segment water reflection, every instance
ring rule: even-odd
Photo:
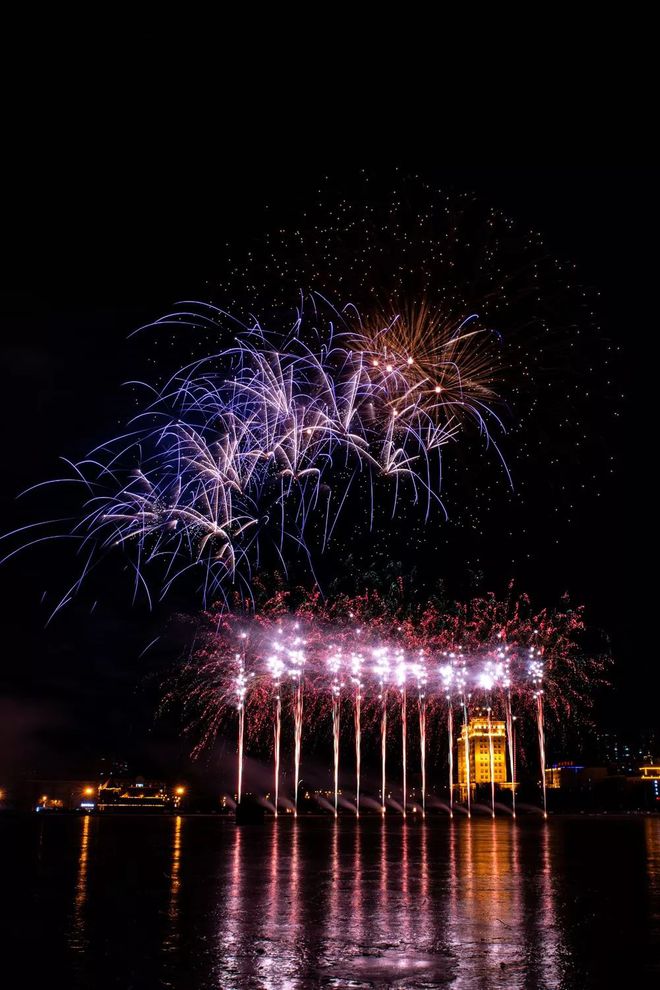
[[[304,987],[316,979],[330,987],[371,982],[410,986],[450,981],[457,987],[524,987],[532,985],[538,990],[562,985],[557,953],[560,941],[552,873],[552,848],[547,824],[531,827],[525,837],[529,849],[525,864],[520,863],[519,826],[510,822],[474,819],[470,822],[434,823],[349,822],[341,819],[334,823],[271,821],[260,830],[258,841],[246,830],[234,830],[228,895],[219,912],[218,973],[220,986]],[[266,911],[253,910],[259,896],[259,877],[268,890]],[[252,910],[242,909],[244,901],[252,905]]]
[[[230,821],[212,817],[114,818],[35,821],[28,835],[26,824],[5,820],[5,857],[0,896],[9,935],[3,957],[6,971],[25,960],[34,944],[41,946],[58,981],[69,987],[161,986],[189,990],[240,990],[244,987],[290,990],[394,987],[403,990],[449,986],[459,990],[501,988],[577,990],[654,984],[660,958],[660,820],[565,819],[551,821],[492,819],[359,819],[280,819],[238,828]]]
[[[83,953],[87,946],[86,931],[86,920],[85,907],[87,899],[87,882],[91,817],[85,814],[80,821],[80,842],[71,927],[68,940],[70,948],[77,953]]]
[[[176,949],[179,935],[179,901],[181,885],[181,860],[183,817],[178,815],[172,819],[173,832],[172,837],[171,858],[169,876],[170,881],[168,910],[169,928],[164,944],[165,951],[172,951]]]
[[[651,959],[655,960],[654,972],[660,972],[660,820],[656,818],[649,818],[645,823],[645,837],[647,860],[647,873],[649,888],[649,914],[650,930],[647,950]]]

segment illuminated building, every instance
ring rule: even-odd
[[[568,761],[564,761],[546,768],[546,789],[575,791],[584,790],[590,790],[594,784],[604,780],[607,776],[607,767],[588,767]]]
[[[557,764],[545,769],[546,779],[546,788],[550,790],[561,789],[562,764]]]
[[[102,782],[85,780],[28,779],[20,785],[16,805],[22,809],[42,812],[75,812],[89,814],[97,811],[102,812],[131,810],[150,811],[181,811],[185,806],[188,796],[188,788],[180,783],[172,786],[159,782],[148,781],[141,777],[122,777],[106,777]]]
[[[99,785],[98,792],[98,810],[102,812],[113,811],[163,811],[168,809],[170,805],[170,796],[166,785],[161,782],[149,782],[139,777],[134,780],[111,778]]]
[[[647,764],[638,768],[641,775],[641,781],[650,783],[651,797],[652,802],[660,802],[660,765],[651,765]]]
[[[19,797],[19,806],[28,807],[32,810],[40,812],[53,812],[57,811],[76,812],[90,812],[96,808],[96,784],[86,780],[31,779],[23,783]]]
[[[466,731],[469,747],[469,780],[471,790],[482,784],[490,784],[492,780],[500,787],[512,787],[507,780],[507,760],[506,727],[505,722],[493,719],[490,722],[486,713],[473,715],[467,726],[462,725],[458,745],[458,780],[459,790],[463,799],[467,788],[466,759]]]
[[[45,794],[39,797],[38,803],[35,806],[35,812],[50,811],[60,811],[64,810],[64,800],[60,798],[55,798]]]

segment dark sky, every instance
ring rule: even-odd
[[[121,142],[105,140],[99,127],[72,137],[69,128],[38,164],[39,144],[33,137],[3,193],[3,253],[0,283],[3,448],[2,515],[10,527],[34,519],[13,497],[22,487],[56,475],[59,455],[78,456],[113,431],[124,411],[119,384],[132,375],[127,333],[180,298],[198,297],[222,274],[226,242],[243,247],[275,222],[290,223],[324,175],[337,175],[350,190],[351,172],[339,163],[297,153],[265,161],[258,155],[206,155],[195,145],[182,148],[175,137],[148,149],[131,133]],[[655,446],[648,437],[654,399],[655,279],[657,264],[657,171],[637,167],[438,166],[416,161],[410,165],[432,183],[458,190],[474,190],[480,198],[541,232],[551,252],[576,262],[580,281],[601,293],[597,309],[601,335],[623,347],[615,366],[616,389],[606,393],[597,372],[590,383],[593,406],[586,422],[600,437],[590,454],[602,494],[598,500],[581,497],[571,522],[552,516],[538,476],[539,511],[527,501],[532,536],[505,560],[495,526],[479,549],[484,589],[501,590],[512,576],[541,603],[556,603],[563,590],[586,605],[589,623],[609,633],[616,664],[613,692],[601,709],[607,722],[625,727],[657,725],[658,669],[651,598],[654,569]],[[39,772],[88,772],[102,754],[128,755],[136,767],[184,759],[189,744],[177,740],[170,728],[154,725],[153,708],[158,657],[139,660],[139,652],[160,632],[167,615],[132,609],[114,577],[95,613],[75,604],[48,628],[40,597],[53,583],[63,559],[58,550],[22,557],[1,568],[3,615],[0,734],[3,773],[12,765]],[[579,484],[580,473],[567,468],[566,485]]]

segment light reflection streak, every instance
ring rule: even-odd
[[[538,916],[542,921],[538,930],[539,944],[543,944],[544,950],[542,954],[544,975],[548,987],[560,986],[560,970],[558,964],[558,949],[561,943],[561,935],[556,914],[551,849],[550,843],[551,837],[549,824],[543,823],[541,839],[542,867],[540,879],[540,899],[541,909]]]
[[[87,900],[89,845],[91,822],[91,817],[86,814],[81,818],[80,849],[78,859],[78,868],[76,881],[73,914],[69,943],[74,952],[83,953],[87,947],[85,907]]]
[[[167,914],[168,923],[165,932],[161,949],[167,958],[166,967],[176,964],[176,957],[181,947],[181,924],[179,902],[181,883],[181,856],[183,819],[182,815],[176,815],[172,820],[173,829],[172,833],[170,866],[169,871],[169,898]],[[163,979],[166,980],[170,979],[169,974],[165,973]]]
[[[392,985],[403,971],[430,983],[452,981],[455,990],[472,990],[473,986],[522,988],[533,985],[543,990],[561,985],[557,946],[562,940],[556,911],[549,827],[525,834],[528,860],[521,861],[519,828],[511,820],[475,818],[450,820],[433,817],[420,820],[333,818],[330,832],[318,821],[282,817],[257,833],[237,828],[230,839],[227,894],[219,920],[221,927],[218,986],[232,990],[250,980],[270,990],[297,989],[309,981]],[[321,857],[327,857],[327,868],[317,865]]]
[[[170,872],[170,896],[168,914],[170,920],[174,926],[178,919],[179,911],[178,902],[181,883],[180,875],[181,863],[181,850],[182,828],[183,820],[182,816],[178,815],[174,819],[174,828],[172,848],[172,856]]]
[[[389,828],[384,820],[381,825],[380,840],[380,878],[379,891],[380,897],[378,915],[380,919],[381,927],[388,929],[390,920],[389,915],[390,906],[389,889],[388,845]]]
[[[401,842],[397,872],[401,873],[398,882],[400,893],[399,922],[404,941],[408,944],[413,938],[417,919],[413,920],[416,914],[413,910],[413,906],[410,894],[410,886],[411,880],[409,858],[409,848],[414,826],[409,826],[405,823],[401,829]]]
[[[352,887],[351,910],[352,922],[354,926],[354,939],[361,943],[368,936],[364,927],[364,920],[363,901],[365,889],[363,870],[362,829],[357,828],[354,835],[353,852],[352,877],[353,881]]]

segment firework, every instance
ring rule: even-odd
[[[342,664],[341,654],[333,652],[328,659],[328,664],[332,677],[332,716],[334,771],[334,807],[335,817],[337,817],[338,811],[339,776],[339,761],[341,700],[341,685],[339,679],[339,674]]]
[[[362,336],[355,341],[356,349],[364,348],[373,376],[381,375],[388,397],[388,408],[400,416],[414,410],[416,415],[421,409],[430,423],[441,425],[443,431],[451,430],[464,418],[471,417],[481,424],[493,414],[489,404],[496,399],[495,384],[501,372],[498,366],[499,350],[494,344],[492,331],[481,325],[477,314],[471,314],[457,320],[445,317],[441,311],[433,311],[427,300],[417,306],[403,304],[376,319],[367,321]]]
[[[445,662],[440,666],[439,671],[442,687],[446,696],[447,706],[448,763],[449,815],[453,817],[454,784],[453,759],[453,748],[454,742],[452,696],[451,692],[454,684],[454,673],[453,662],[447,662],[445,657]]]
[[[532,614],[525,597],[504,602],[490,598],[477,600],[445,616],[428,609],[411,620],[387,610],[375,595],[367,605],[365,598],[322,604],[315,595],[293,613],[283,613],[280,597],[272,614],[268,607],[256,617],[225,617],[220,627],[215,619],[197,654],[186,666],[188,705],[200,709],[205,743],[226,723],[232,706],[239,711],[239,798],[245,718],[248,711],[251,737],[257,747],[275,697],[275,793],[278,806],[282,697],[287,701],[293,731],[294,807],[297,811],[304,734],[325,724],[332,725],[334,812],[338,814],[342,694],[353,707],[357,815],[361,805],[361,767],[364,726],[380,724],[381,772],[381,812],[385,813],[387,789],[388,697],[397,697],[401,730],[402,815],[408,815],[409,701],[417,698],[422,814],[427,810],[427,734],[445,730],[448,738],[449,812],[454,812],[454,697],[459,701],[464,728],[462,744],[466,779],[466,812],[472,815],[469,729],[471,709],[484,711],[489,729],[491,813],[495,815],[495,782],[492,719],[499,716],[505,726],[515,816],[515,709],[536,721],[544,814],[548,813],[545,789],[545,706],[556,715],[588,705],[583,685],[596,682],[604,661],[581,654],[577,635],[582,626],[580,609]],[[329,712],[329,724],[320,713]]]
[[[281,743],[281,728],[282,714],[281,691],[281,680],[284,670],[283,660],[276,653],[267,658],[267,668],[273,682],[273,688],[275,703],[274,724],[273,728],[274,734],[274,813],[277,818],[279,806],[279,786]]]
[[[182,576],[198,570],[204,602],[223,596],[236,581],[248,588],[255,568],[269,552],[286,571],[286,559],[303,551],[313,569],[312,556],[328,547],[348,499],[355,508],[363,504],[368,529],[384,496],[392,499],[392,513],[403,496],[420,506],[426,519],[436,505],[444,512],[439,487],[441,450],[471,422],[477,425],[476,435],[491,440],[491,424],[502,425],[491,406],[493,369],[482,357],[483,341],[477,332],[458,327],[441,344],[433,379],[441,383],[428,390],[428,356],[422,371],[389,342],[384,370],[373,356],[375,343],[350,306],[338,313],[312,296],[310,315],[301,306],[294,325],[283,332],[233,321],[232,344],[177,371],[162,387],[147,389],[147,402],[120,435],[99,446],[74,467],[75,479],[87,496],[69,535],[79,542],[86,561],[84,571],[59,605],[66,603],[105,552],[124,550],[134,570],[136,594],[141,587],[151,601],[150,580],[164,596]],[[227,314],[199,303],[180,312],[188,327],[216,328],[219,340],[226,336]],[[48,539],[40,533],[23,546]],[[437,324],[430,318],[428,333],[433,336]]]
[[[262,269],[236,266],[229,281],[241,285],[241,293],[221,289],[239,316],[202,302],[185,302],[147,328],[160,338],[185,335],[198,356],[156,384],[138,386],[146,397],[122,430],[72,466],[77,491],[84,493],[70,519],[42,523],[12,532],[24,548],[60,537],[77,541],[84,566],[54,611],[68,603],[107,553],[126,561],[137,593],[164,595],[191,576],[204,604],[221,602],[222,616],[213,615],[214,634],[191,659],[185,705],[200,729],[200,749],[231,719],[238,736],[237,800],[242,800],[244,748],[272,727],[275,807],[278,812],[283,731],[293,722],[294,806],[297,812],[303,744],[315,713],[331,714],[334,760],[334,811],[338,812],[342,731],[353,722],[356,814],[360,814],[363,746],[370,722],[380,721],[382,812],[386,809],[388,729],[401,720],[403,815],[407,814],[409,739],[417,732],[407,704],[417,702],[422,811],[426,812],[428,739],[442,719],[447,722],[450,814],[454,806],[454,706],[459,705],[464,723],[468,815],[471,810],[469,719],[473,705],[505,716],[515,815],[515,719],[533,710],[536,721],[545,812],[545,718],[579,709],[590,674],[569,641],[583,620],[575,610],[562,618],[526,615],[524,605],[488,599],[447,616],[392,617],[358,599],[350,623],[341,615],[346,603],[281,619],[231,613],[238,597],[254,609],[255,575],[274,565],[284,573],[301,558],[316,584],[315,562],[340,536],[347,515],[363,535],[404,504],[426,522],[436,510],[446,514],[441,473],[447,446],[471,438],[495,451],[510,476],[496,440],[503,431],[498,393],[505,368],[514,369],[507,400],[533,381],[534,401],[543,391],[540,339],[550,327],[539,313],[540,242],[526,233],[524,250],[511,251],[512,222],[491,210],[480,218],[481,235],[474,238],[473,203],[463,196],[456,212],[419,181],[384,207],[386,215],[347,203],[294,238],[304,257],[296,256],[290,232],[279,245],[270,239]],[[291,285],[315,287],[291,307]],[[534,324],[534,330],[521,344],[510,331]],[[491,808],[495,809],[492,739],[490,740]],[[319,292],[356,302],[335,307]],[[514,258],[514,272],[503,263],[502,245]],[[354,640],[357,626],[364,633],[358,650]],[[258,297],[246,302],[247,285]],[[341,721],[342,704],[353,711]],[[466,217],[468,237],[459,233]]]
[[[390,671],[387,647],[376,647],[373,651],[375,661],[373,671],[377,679],[378,687],[378,697],[381,707],[381,792],[382,815],[386,813],[386,767],[387,745],[387,686],[389,682]]]
[[[356,782],[356,814],[359,818],[360,810],[360,785],[361,763],[361,738],[362,734],[361,727],[362,685],[361,674],[363,659],[359,653],[354,653],[351,658],[351,678],[354,688],[354,715]]]

